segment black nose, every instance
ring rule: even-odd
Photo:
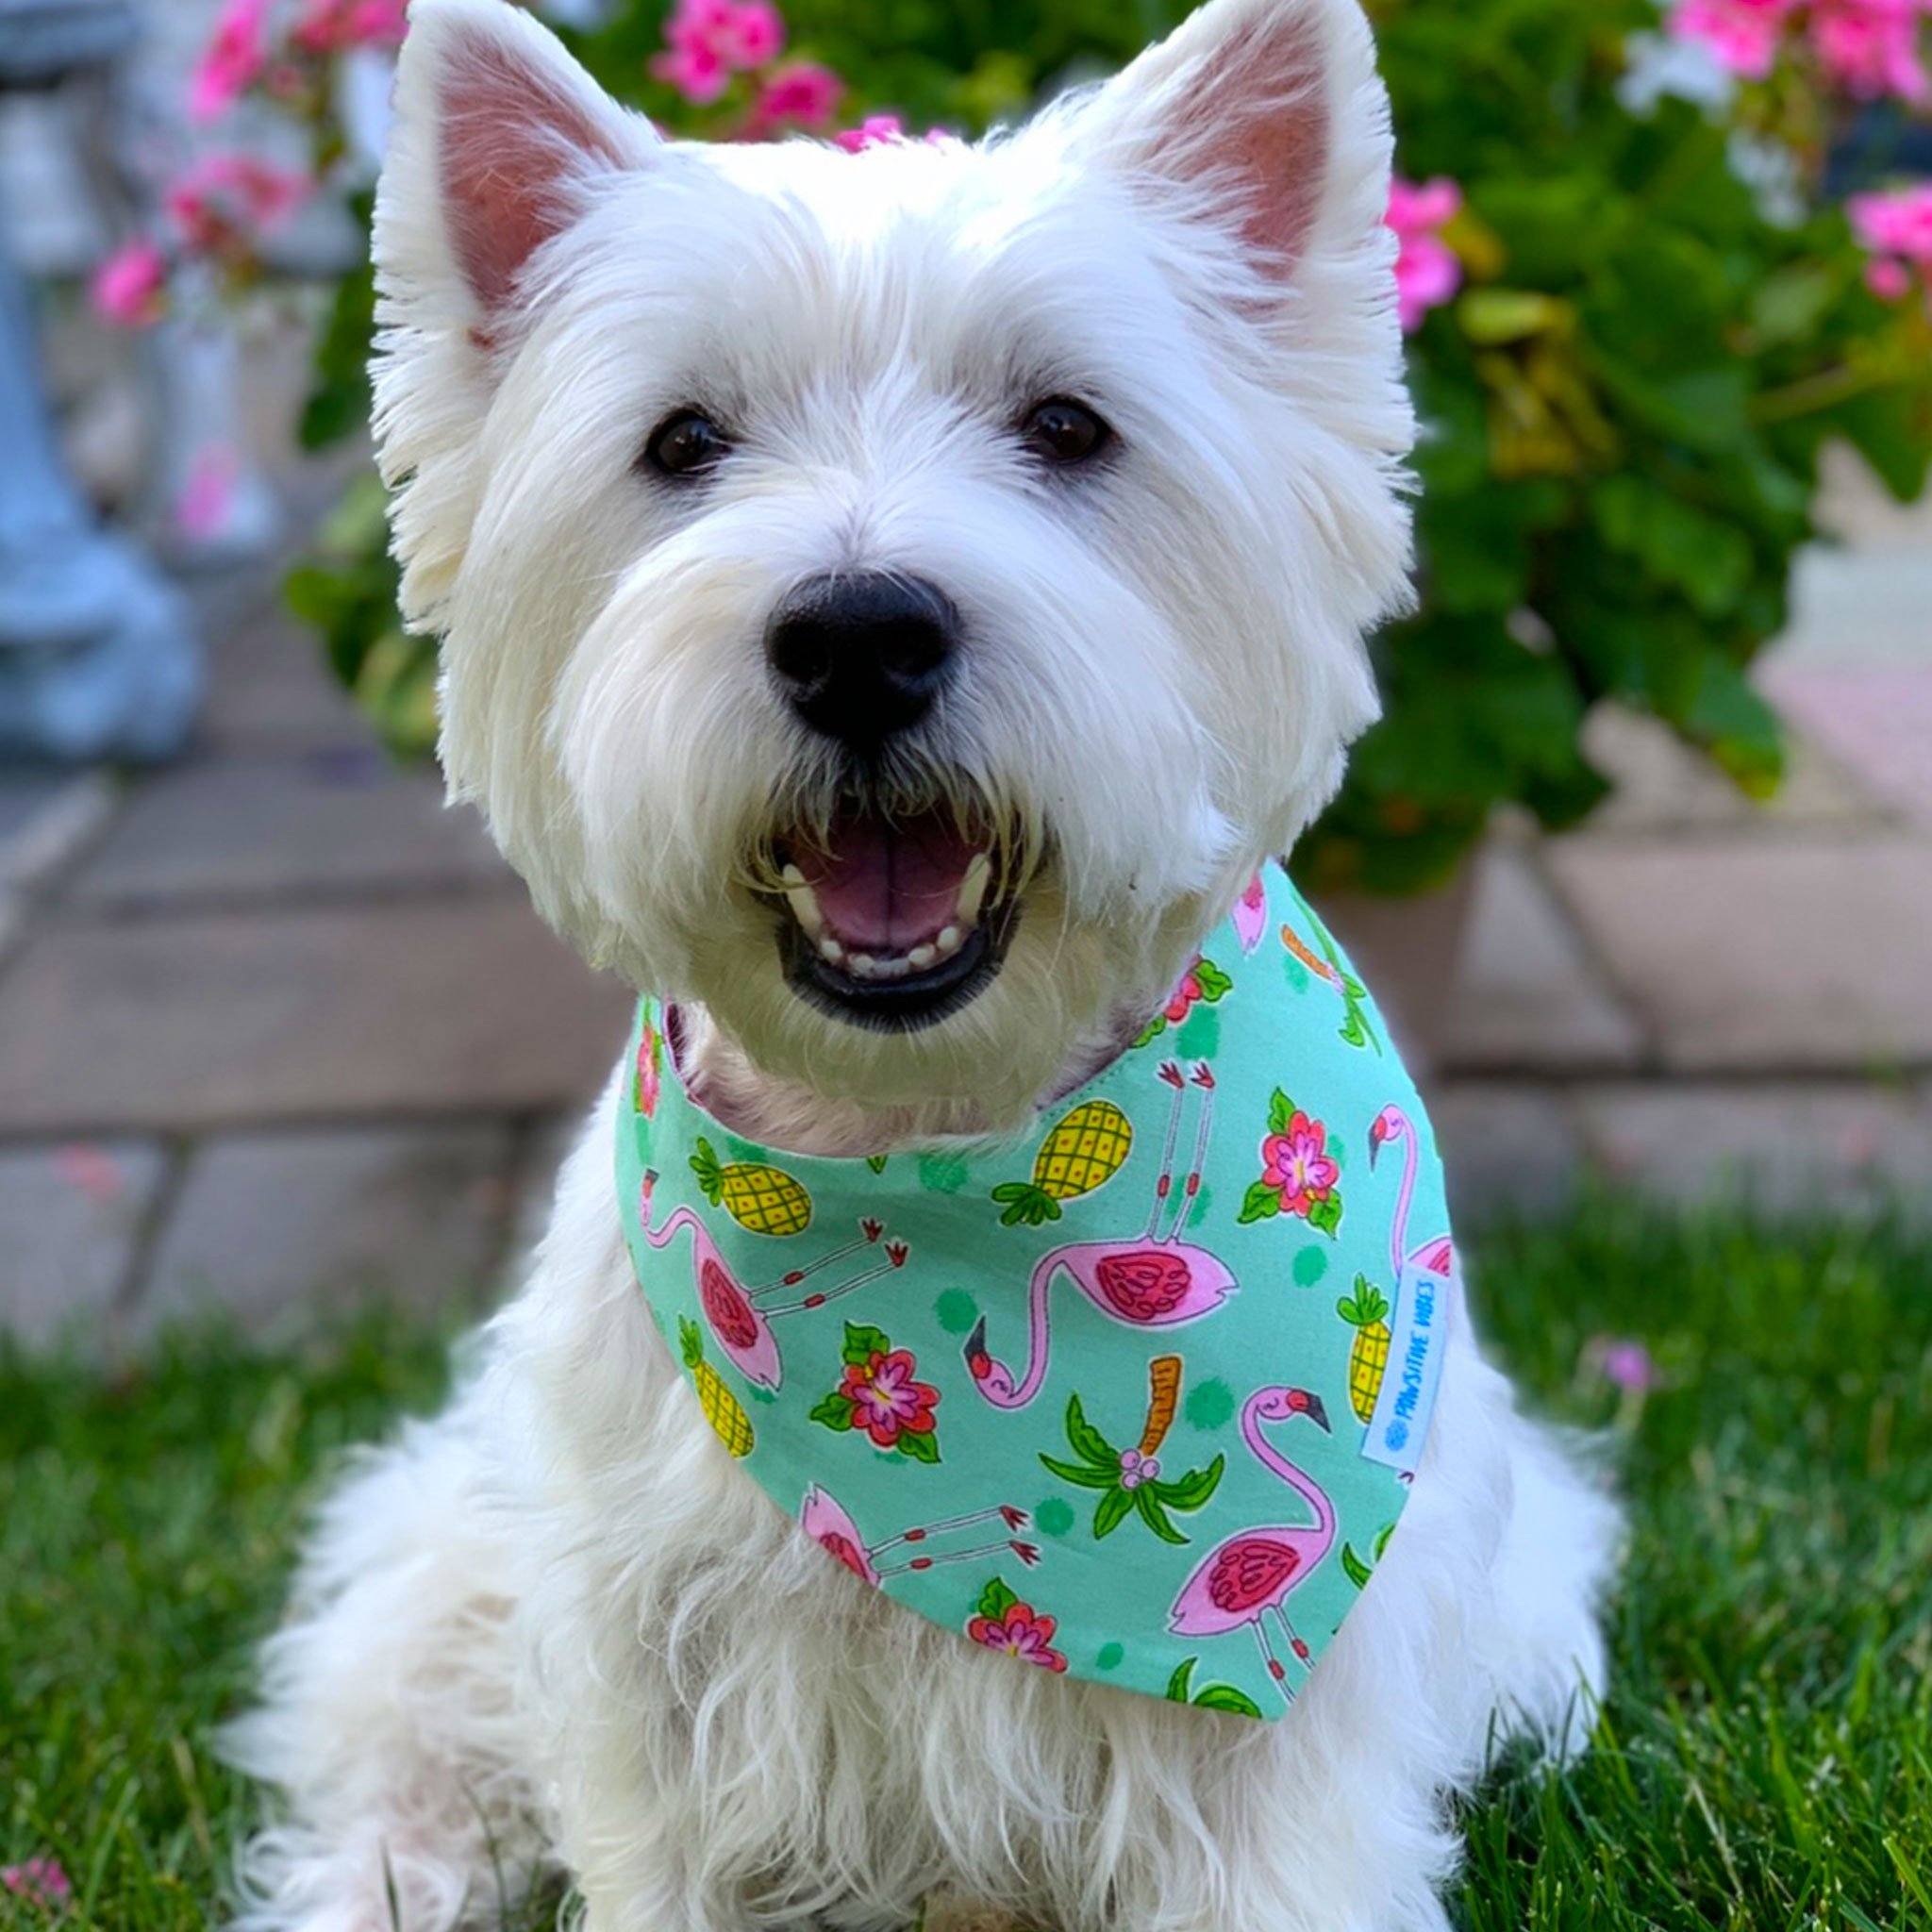
[[[767,638],[767,656],[794,710],[809,726],[860,753],[874,752],[892,735],[910,729],[926,715],[942,683],[958,638],[958,614],[942,591],[922,580],[884,573],[815,578],[795,590],[774,615]]]

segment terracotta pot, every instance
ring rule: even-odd
[[[1335,891],[1319,897],[1318,908],[1380,1007],[1413,1074],[1420,1077],[1436,1063],[1443,1039],[1443,1028],[1469,930],[1474,901],[1474,867],[1464,864],[1446,887],[1407,899]]]

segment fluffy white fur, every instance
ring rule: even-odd
[[[1361,638],[1404,594],[1403,457],[1411,436],[1389,275],[1387,108],[1355,0],[1216,0],[1115,81],[990,144],[690,149],[610,106],[538,25],[492,0],[415,0],[378,213],[378,422],[409,618],[444,638],[444,757],[454,793],[478,803],[544,912],[591,957],[684,1003],[688,1061],[715,1106],[782,1142],[826,1151],[1008,1124],[1148,1008],[1262,855],[1284,850],[1335,788],[1346,746],[1375,708]],[[1616,1518],[1460,1334],[1402,1532],[1292,1711],[1266,1727],[1015,1669],[879,1599],[812,1548],[722,1453],[647,1318],[623,1246],[610,1174],[615,1081],[570,1162],[523,1294],[486,1329],[450,1410],[368,1457],[327,1504],[235,1756],[285,1793],[284,1820],[249,1848],[242,1924],[260,1931],[416,1932],[483,1924],[546,1867],[569,1872],[591,1932],[901,1927],[936,1893],[1062,1932],[1392,1932],[1445,1925],[1436,1890],[1456,1856],[1444,1799],[1474,1777],[1500,1729],[1571,1740],[1603,1668],[1593,1613]],[[771,691],[760,651],[768,615],[801,578],[841,566],[912,571],[948,591],[970,633],[956,688],[887,777],[909,795],[967,792],[998,812],[1028,885],[1011,958],[983,996],[927,1033],[878,1036],[820,1015],[787,991],[755,882],[762,840],[829,807],[840,774]],[[1053,392],[1094,402],[1120,436],[1093,475],[1041,476],[1016,449],[1016,414]],[[651,425],[692,401],[731,419],[741,441],[702,492],[667,491],[634,467]]]

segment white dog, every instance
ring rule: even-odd
[[[409,619],[444,639],[443,757],[454,794],[477,803],[543,912],[595,961],[679,1004],[681,1065],[714,1112],[776,1144],[826,1154],[1009,1128],[1119,1049],[1265,855],[1289,851],[1376,708],[1362,637],[1406,595],[1405,456],[1413,433],[1391,293],[1387,104],[1356,0],[1215,0],[1118,77],[988,144],[685,146],[611,104],[540,25],[498,0],[415,0],[376,223],[383,320],[377,424]],[[376,1932],[487,1924],[536,1878],[566,1872],[592,1932],[903,1927],[935,1896],[1059,1932],[1391,1932],[1447,1924],[1437,1892],[1457,1854],[1447,1807],[1507,1729],[1572,1738],[1603,1668],[1594,1613],[1616,1518],[1459,1333],[1402,1532],[1288,1716],[1261,1725],[1009,1666],[867,1591],[815,1550],[704,1431],[632,1278],[610,1178],[615,1081],[570,1162],[526,1289],[489,1327],[452,1407],[370,1457],[327,1505],[236,1757],[287,1794],[287,1819],[250,1848],[242,1924],[260,1932]],[[829,856],[815,895],[779,867],[801,828]],[[939,908],[917,944],[892,895]]]

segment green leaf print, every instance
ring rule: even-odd
[[[1172,1507],[1185,1510],[1192,1510],[1203,1507],[1212,1496],[1220,1482],[1225,1464],[1225,1455],[1217,1455],[1211,1464],[1204,1469],[1191,1471],[1172,1482],[1163,1481],[1156,1485],[1161,1500]]]
[[[809,1419],[838,1432],[848,1432],[854,1425],[852,1402],[836,1391],[821,1399],[808,1412]]]
[[[847,1323],[845,1326],[842,1359],[847,1365],[865,1367],[874,1354],[890,1354],[891,1349],[890,1339],[883,1331],[874,1326]]]
[[[1277,1216],[1281,1210],[1280,1192],[1263,1180],[1257,1180],[1248,1188],[1238,1214],[1238,1223],[1245,1224]]]
[[[1342,1214],[1342,1204],[1339,1193],[1331,1192],[1325,1197],[1316,1201],[1309,1208],[1307,1218],[1309,1225],[1333,1239],[1337,1234]]]
[[[1134,1507],[1148,1528],[1163,1541],[1172,1544],[1183,1545],[1191,1541],[1174,1525],[1162,1507],[1158,1492],[1159,1485],[1143,1482],[1131,1492]]]
[[[1281,1135],[1288,1133],[1295,1109],[1293,1104],[1284,1091],[1277,1087],[1271,1095],[1268,1122],[1270,1135]]]
[[[1096,1509],[1093,1525],[1093,1534],[1096,1541],[1104,1539],[1112,1533],[1132,1510],[1134,1492],[1116,1486],[1104,1497]]]
[[[931,1431],[920,1432],[902,1430],[896,1440],[895,1446],[898,1453],[911,1459],[929,1465],[938,1464],[941,1459],[935,1433]]]
[[[1064,1424],[1069,1443],[1083,1460],[1117,1472],[1119,1465],[1119,1456],[1096,1428],[1087,1422],[1078,1395],[1074,1393],[1069,1399]]]
[[[1118,1471],[1065,1462],[1042,1454],[1039,1458],[1046,1469],[1062,1480],[1078,1487],[1093,1490],[1111,1490],[1117,1486]]]
[[[977,1614],[994,1621],[1001,1621],[1019,1601],[1017,1595],[997,1576],[988,1582],[981,1593],[976,1606]]]
[[[1193,1707],[1241,1715],[1257,1720],[1262,1719],[1262,1712],[1255,1701],[1236,1687],[1224,1684],[1214,1684],[1207,1687],[1192,1699]]]

